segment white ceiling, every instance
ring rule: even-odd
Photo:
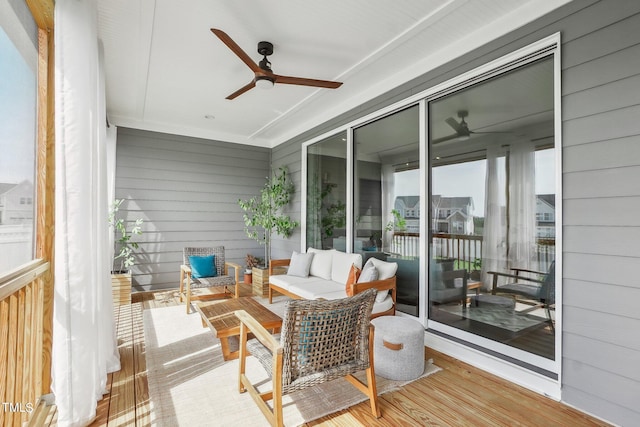
[[[302,132],[486,43],[551,11],[570,0],[401,0],[326,0],[320,1],[278,0],[227,1],[223,0],[99,0],[99,37],[104,47],[108,114],[110,122],[120,126],[269,147],[273,147]],[[253,79],[253,73],[209,29],[213,27],[223,30],[257,62],[262,59],[256,50],[257,42],[264,40],[274,43],[274,53],[270,58],[274,73],[300,77],[343,81],[343,86],[335,90],[277,84],[272,90],[253,89],[231,101],[224,98]]]

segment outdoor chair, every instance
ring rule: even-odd
[[[548,319],[552,328],[554,327],[551,315],[551,306],[555,304],[555,261],[551,263],[548,272],[543,272],[518,268],[511,268],[512,273],[489,271],[488,274],[492,276],[492,288],[491,293],[495,295],[499,293],[513,295],[517,301],[517,296],[522,296],[526,300],[535,301],[536,307],[540,305],[544,308]],[[507,284],[499,285],[498,283],[500,276],[507,279]]]
[[[270,423],[276,426],[283,426],[283,413],[282,396],[290,393],[343,377],[369,398],[372,413],[377,418],[381,417],[378,405],[373,356],[374,328],[370,323],[370,317],[377,290],[370,289],[351,297],[334,300],[291,300],[286,303],[281,334],[273,336],[243,310],[234,312],[241,322],[240,344],[239,393],[248,391]],[[248,352],[257,358],[272,378],[272,391],[260,392],[245,375],[246,359]],[[352,375],[362,370],[366,371],[366,384]],[[257,338],[247,342],[247,333],[251,333]],[[266,403],[273,400],[271,407]]]
[[[432,303],[439,304],[445,304],[455,302],[461,304],[463,308],[466,308],[467,296],[468,291],[467,286],[468,275],[465,269],[442,271],[436,269],[432,274],[432,279],[430,282],[430,291],[429,296]]]
[[[239,297],[239,277],[240,265],[225,261],[225,250],[223,246],[216,247],[184,247],[183,252],[183,263],[180,268],[180,282],[179,289],[180,303],[186,298],[187,315],[190,311],[191,301],[223,298],[228,296]],[[230,276],[229,268],[233,268],[234,273]],[[192,265],[193,261],[197,265]],[[194,292],[195,288],[199,291]]]

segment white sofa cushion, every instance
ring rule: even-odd
[[[269,282],[285,290],[289,290],[301,284],[308,283],[316,283],[317,286],[322,286],[325,281],[316,277],[311,276],[306,278],[295,276],[286,275],[273,275],[269,277]]]
[[[346,297],[345,285],[336,282],[323,280],[318,280],[314,282],[300,283],[291,288],[295,294],[304,299],[312,300],[320,298],[329,299],[325,296],[336,293],[341,292],[343,298]]]
[[[307,253],[314,253],[310,268],[309,275],[319,277],[326,280],[331,280],[332,262],[334,250],[324,250],[312,248],[308,248]]]
[[[375,314],[386,311],[392,308],[394,303],[393,302],[392,296],[387,294],[385,298],[380,301],[378,297],[384,292],[378,292],[378,296],[377,296],[372,310],[372,314]]]
[[[333,255],[331,273],[331,280],[339,283],[346,284],[352,264],[359,268],[362,268],[362,257],[360,254],[346,253],[338,251],[333,251]]]

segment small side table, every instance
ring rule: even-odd
[[[482,286],[482,281],[468,280],[467,285],[467,289],[468,291],[475,290],[475,294],[477,297]],[[468,299],[466,301],[468,305],[470,302],[470,298],[466,298]]]

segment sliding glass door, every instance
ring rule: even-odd
[[[421,318],[429,332],[425,339],[452,341],[498,358],[542,374],[555,388],[559,370],[560,317],[556,315],[556,295],[560,295],[555,266],[560,266],[561,199],[559,134],[560,110],[558,36],[546,39],[434,87],[304,144],[303,165],[306,186],[305,221],[305,246],[361,253],[365,261],[372,257],[397,263],[397,312]]]
[[[555,212],[556,200],[554,132],[554,57],[547,57],[429,102],[431,227],[429,299],[429,319],[550,360],[555,359]]]

